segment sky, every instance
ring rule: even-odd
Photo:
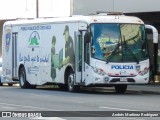
[[[35,18],[36,16],[36,0],[0,0],[0,19],[7,19],[24,18]],[[39,17],[54,17],[65,16],[69,16],[70,14],[70,0],[39,0]]]
[[[97,11],[108,11],[113,12],[111,11],[122,12],[141,12],[156,11],[160,11],[159,3],[160,0],[73,0],[73,9],[73,14],[80,15],[87,15],[93,13],[94,13]],[[25,18],[35,18],[36,16],[36,0],[0,0],[0,20],[6,19]],[[72,0],[39,0],[39,17],[55,17],[70,16],[71,11],[70,6],[70,1],[72,1]]]

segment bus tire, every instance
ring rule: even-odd
[[[121,93],[119,94],[125,93],[125,92],[127,89],[127,85],[115,85],[115,89],[116,93]]]
[[[13,86],[13,84],[12,83],[8,83],[8,86]]]
[[[73,71],[69,71],[71,72],[68,72],[67,76],[67,80],[68,90],[70,92],[75,92],[79,91],[79,86],[78,85],[74,85],[74,78]]]
[[[3,83],[1,81],[1,76],[0,78],[0,86],[3,86]]]
[[[36,85],[30,85],[28,81],[26,79],[26,75],[25,68],[23,67],[20,68],[19,77],[19,81],[20,87],[26,89],[27,88],[31,88],[32,89],[36,88]]]
[[[25,68],[23,67],[20,68],[19,77],[19,83],[21,88],[28,88],[28,84],[26,80],[26,75]]]

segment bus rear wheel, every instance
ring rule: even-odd
[[[1,81],[1,76],[0,78],[0,86],[3,86],[3,83]]]
[[[125,92],[127,89],[127,85],[115,85],[115,90],[116,92],[122,94],[120,93],[125,93]]]
[[[19,83],[21,88],[27,88],[28,84],[26,80],[26,75],[25,68],[23,66],[21,69],[20,67],[19,79]]]
[[[19,79],[20,87],[25,89],[28,88],[32,88],[33,89],[37,87],[34,85],[30,85],[26,79],[26,75],[25,68],[23,67],[20,68]]]

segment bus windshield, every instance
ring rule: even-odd
[[[92,42],[91,56],[96,59],[102,60],[108,62],[135,62],[139,63],[141,61],[145,60],[149,58],[148,52],[147,41],[145,33],[145,29],[144,25],[140,24],[120,24],[114,23],[116,24],[101,23],[97,23],[95,24],[91,24],[91,28]]]

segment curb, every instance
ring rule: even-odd
[[[135,91],[145,93],[151,93],[160,94],[160,84],[149,84],[145,85],[128,85],[127,91]]]

